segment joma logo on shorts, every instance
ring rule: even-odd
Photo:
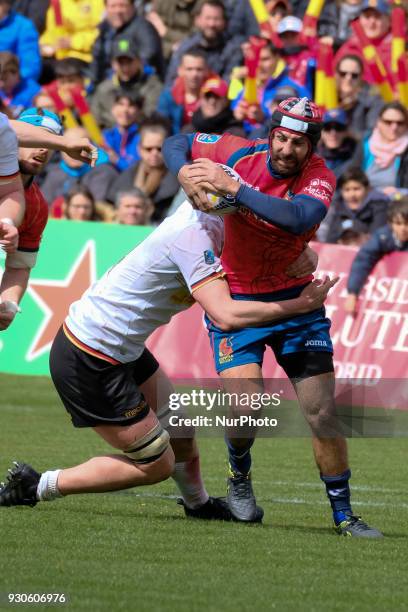
[[[312,346],[316,346],[323,347],[327,346],[327,342],[324,340],[309,340],[305,343],[305,347]]]

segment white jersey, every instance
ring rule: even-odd
[[[0,112],[0,182],[3,184],[14,177],[19,172],[18,159],[18,143],[16,134],[11,127],[7,116]]]
[[[79,346],[85,350],[89,348],[122,363],[133,361],[141,355],[144,349],[144,342],[153,331],[170,320],[172,316],[189,307],[194,301],[191,294],[206,283],[223,276],[220,260],[224,234],[222,218],[195,211],[186,200],[172,216],[165,219],[157,229],[123,259],[106,272],[104,276],[87,290],[80,300],[71,305],[66,322],[68,336],[72,341],[79,340]]]

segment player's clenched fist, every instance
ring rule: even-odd
[[[19,235],[18,230],[10,221],[6,222],[0,219],[0,248],[8,253],[14,253],[17,249],[18,245],[18,241]]]

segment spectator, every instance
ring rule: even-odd
[[[40,39],[41,52],[44,57],[60,60],[67,57],[76,58],[88,64],[92,58],[92,46],[98,34],[98,27],[104,11],[104,0],[60,0],[58,4],[60,24],[57,20],[54,3],[49,6],[46,18],[46,28]]]
[[[152,222],[158,222],[163,219],[170,204],[179,187],[178,180],[166,169],[161,152],[164,140],[168,135],[168,130],[164,123],[151,121],[142,126],[140,130],[139,150],[140,160],[118,176],[109,190],[107,200],[115,203],[117,191],[125,191],[137,187],[150,197],[154,205],[154,211],[152,217]]]
[[[366,173],[373,187],[381,190],[389,196],[393,196],[397,193],[408,193],[408,111],[398,100],[383,105],[373,132],[366,136],[357,148],[353,160],[353,164],[362,168]]]
[[[357,254],[353,262],[347,285],[348,295],[344,305],[346,311],[355,316],[358,310],[358,297],[370,273],[379,260],[385,255],[397,251],[408,251],[408,198],[405,197],[399,201],[390,203],[388,214],[388,224],[376,230],[372,236],[363,246]]]
[[[237,0],[234,5],[232,14],[228,24],[228,33],[232,36],[240,35],[247,39],[252,35],[257,36],[261,34],[259,26],[251,6],[249,0]],[[265,2],[265,7],[270,16],[269,23],[273,31],[276,32],[278,23],[290,13],[289,4],[286,0],[270,0]]]
[[[31,20],[34,24],[39,34],[42,34],[45,28],[46,18],[46,14],[49,6],[50,0],[14,0],[12,6],[13,10]]]
[[[347,169],[351,162],[351,159],[356,149],[357,141],[350,135],[347,125],[347,118],[345,112],[340,109],[333,109],[325,113],[323,117],[323,125],[321,139],[317,148],[317,152],[325,161],[328,168],[331,169],[337,178]]]
[[[350,23],[360,14],[363,0],[342,0],[339,2],[326,2],[322,11],[318,26],[318,36],[321,41],[332,46],[336,50],[349,39],[352,33]]]
[[[392,38],[390,25],[389,10],[390,10],[389,3],[384,0],[364,0],[361,6],[361,11],[358,19],[366,36],[374,47],[381,58],[387,71],[391,73],[391,42]],[[361,43],[356,35],[352,34],[350,38],[342,45],[336,55],[335,60],[336,64],[344,55],[353,54],[359,56],[364,63],[364,80],[371,84],[376,83],[365,60],[362,49]]]
[[[50,111],[56,113],[56,107],[54,102],[45,89],[41,89],[38,94],[34,97],[33,102],[33,106],[42,108]]]
[[[132,41],[133,45],[137,50],[143,63],[152,66],[161,79],[164,74],[164,64],[160,38],[155,28],[143,17],[138,17],[132,0],[105,0],[105,18],[99,26],[99,34],[93,46],[92,53],[92,61],[90,70],[91,82],[94,87],[99,83],[109,77],[111,68],[112,45],[115,38],[122,39],[126,38]]]
[[[64,207],[64,218],[75,221],[92,221],[99,220],[95,204],[95,201],[91,192],[83,186],[76,184],[70,190],[65,198]]]
[[[254,129],[254,124],[260,124],[271,117],[273,101],[277,90],[282,87],[291,87],[295,92],[295,97],[308,97],[307,89],[292,80],[288,75],[289,70],[281,60],[281,51],[274,46],[272,42],[268,41],[263,47],[260,52],[259,62],[257,74],[258,105],[253,105],[249,106],[243,99],[243,89],[239,94],[232,104],[234,111],[234,115],[237,120],[242,121],[248,118],[251,122],[247,127]]]
[[[155,110],[162,85],[157,75],[144,71],[141,57],[137,48],[129,38],[118,38],[113,42],[111,63],[113,72],[112,76],[101,83],[97,88],[92,98],[92,111],[97,121],[101,127],[113,127],[115,122],[111,109],[119,88],[134,98],[138,98],[142,104],[144,115],[149,115]]]
[[[135,225],[142,226],[149,225],[154,209],[152,202],[140,189],[135,187],[126,191],[122,191],[118,192],[115,199],[116,217],[115,219],[117,223],[127,225]]]
[[[366,131],[374,128],[380,110],[383,104],[383,102],[380,96],[370,94],[367,84],[362,80],[364,66],[360,57],[356,55],[344,55],[337,64],[335,72],[337,90],[339,105],[346,113],[349,130],[357,137],[362,137]]]
[[[142,111],[143,101],[125,92],[119,90],[116,95],[114,103],[111,110],[115,123],[114,127],[104,130],[103,133],[105,144],[105,149],[109,156],[110,161],[120,173],[139,159],[138,147],[139,137],[139,125]]]
[[[297,97],[297,91],[294,87],[288,86],[281,86],[283,87],[278,87],[272,100],[270,104],[270,108],[271,114],[279,104],[285,100],[292,97]],[[268,138],[269,133],[271,128],[270,120],[268,120],[259,127],[255,127],[250,133],[249,137],[252,141],[258,138]]]
[[[44,87],[44,92],[53,100],[54,93],[58,94],[62,99],[65,104],[71,111],[77,120],[79,120],[79,116],[72,98],[71,94],[74,89],[79,89],[85,97],[85,82],[83,70],[83,62],[75,58],[67,58],[54,62],[54,70],[55,80]],[[59,112],[67,124],[67,120],[64,111],[60,110]]]
[[[52,215],[55,217],[60,217],[63,202],[63,198],[75,184],[79,183],[83,186],[88,188],[96,201],[102,201],[106,200],[107,191],[118,175],[117,171],[109,163],[108,155],[99,149],[99,154],[96,166],[92,168],[87,164],[71,158],[65,153],[61,153],[61,160],[49,165],[43,182],[41,188],[47,201],[52,208]],[[67,129],[64,134],[68,137],[87,137],[86,130],[81,127]]]
[[[10,52],[5,51],[0,53],[0,64],[2,68],[0,79],[0,96],[3,101],[9,108],[13,116],[16,117],[25,109],[33,106],[33,98],[40,90],[38,83],[31,79],[22,79],[20,74],[18,57]]]
[[[173,133],[177,133],[181,131],[182,126],[191,123],[193,113],[198,109],[200,92],[202,86],[209,75],[209,71],[205,53],[200,48],[192,48],[183,53],[180,64],[177,71],[178,75],[174,82],[171,86],[164,88],[160,96],[157,109],[160,115],[170,120]]]
[[[38,33],[33,24],[30,20],[11,9],[12,0],[0,0],[0,51],[8,51],[14,54],[18,57],[20,65],[20,74],[23,79],[29,79],[38,80],[41,69],[41,60],[38,39]]]
[[[314,79],[314,75],[316,63],[314,53],[307,45],[302,42],[301,35],[303,25],[301,20],[296,17],[289,15],[280,21],[277,27],[277,32],[281,41],[283,46],[282,53],[283,58],[287,64],[289,71],[289,77],[298,84],[306,88],[308,93],[308,97],[312,97]]]
[[[243,37],[230,37],[227,33],[227,26],[225,8],[221,0],[200,0],[195,10],[195,25],[197,32],[191,35],[182,42],[172,57],[166,75],[166,85],[170,87],[177,75],[177,70],[186,51],[198,47],[204,51],[210,70],[228,81],[232,70],[234,66],[241,65],[242,55],[240,45]]]
[[[164,58],[167,61],[183,39],[190,35],[193,24],[193,11],[198,0],[154,0],[151,4],[151,8],[147,15],[147,19],[156,29],[162,41]]]
[[[191,121],[190,125],[185,127],[183,131],[198,132],[221,134],[227,132],[235,135],[244,137],[246,133],[242,121],[238,121],[233,114],[228,97],[228,84],[218,77],[214,77],[207,80],[202,87],[199,100],[199,107],[193,115]]]
[[[328,214],[329,220],[327,230],[326,242],[335,243],[342,237],[344,238],[344,232],[352,231],[365,239],[377,229],[383,226],[387,220],[387,212],[389,204],[389,198],[379,191],[372,188],[365,173],[358,168],[348,168],[338,181],[338,193],[333,202]]]

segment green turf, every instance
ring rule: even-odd
[[[330,529],[330,510],[313,464],[309,439],[294,439],[258,440],[254,452],[254,484],[258,499],[265,509],[264,526],[197,522],[185,519],[174,499],[176,492],[172,482],[121,493],[72,497],[33,508],[0,509],[0,588],[2,609],[8,609],[4,594],[11,592],[39,593],[65,592],[70,600],[65,609],[101,611],[131,610],[136,612],[267,611],[325,611],[406,610],[408,599],[407,540],[408,499],[407,439],[363,439],[351,441],[355,510],[387,534],[383,541],[364,541],[338,537]],[[4,474],[12,459],[28,460],[38,469],[66,467],[108,449],[93,432],[73,430],[48,379],[0,376],[1,399],[0,414],[0,475]],[[224,447],[221,439],[208,438],[200,440],[203,470],[209,491],[216,495],[224,493]],[[47,609],[38,605],[30,609]]]

